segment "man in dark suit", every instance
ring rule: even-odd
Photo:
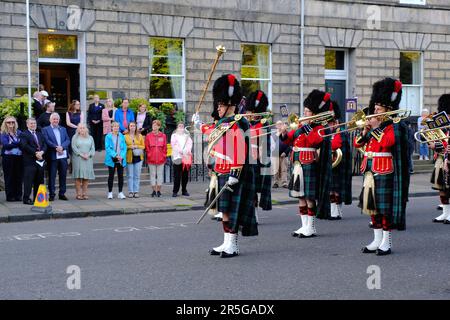
[[[94,95],[94,103],[90,104],[89,106],[87,118],[88,124],[90,127],[90,132],[94,140],[95,146],[96,151],[102,151],[103,124],[102,117],[102,110],[104,109],[104,105],[100,103],[100,99],[98,95]]]
[[[24,174],[24,178],[23,182],[24,184],[23,203],[29,205],[33,205],[33,202],[30,198],[31,191],[33,187],[33,199],[35,199],[40,184],[44,184],[44,155],[48,149],[42,134],[36,131],[37,125],[35,118],[30,118],[26,120],[27,130],[23,131],[20,136],[20,147],[23,154]]]
[[[48,184],[49,190],[49,200],[54,202],[55,196],[55,183],[57,170],[59,177],[59,200],[68,200],[65,195],[66,189],[66,180],[68,164],[67,157],[70,144],[70,140],[66,130],[64,127],[59,126],[60,118],[59,114],[53,112],[50,117],[50,126],[44,127],[42,131],[44,138],[49,150],[48,149],[49,169],[49,180]]]
[[[38,119],[41,114],[45,112],[44,106],[42,100],[42,95],[39,91],[35,91],[33,95],[33,104],[32,102],[33,115],[35,119]]]

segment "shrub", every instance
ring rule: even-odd
[[[129,105],[129,109],[130,109],[135,112],[139,111],[138,110],[139,105],[144,104],[146,105],[149,110],[150,104],[146,99],[142,98],[133,98],[135,99],[131,99]]]
[[[5,99],[1,102],[0,103],[0,123],[2,122],[5,117],[9,115],[17,118],[22,117],[28,118],[28,97],[27,95],[23,95],[23,96],[11,99]],[[23,114],[21,114],[20,105],[21,101],[24,105],[24,110]]]

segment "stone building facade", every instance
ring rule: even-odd
[[[72,86],[78,86],[82,106],[85,107],[89,92],[104,92],[107,96],[150,97],[150,66],[149,39],[153,37],[183,39],[182,107],[191,114],[198,101],[216,55],[215,47],[221,43],[228,49],[218,63],[214,78],[223,73],[233,73],[241,77],[243,59],[242,44],[266,44],[270,46],[270,57],[268,95],[276,114],[279,105],[287,104],[290,111],[300,112],[300,61],[301,0],[225,0],[220,2],[205,0],[126,1],[110,0],[87,1],[77,0],[31,0],[31,43],[32,87],[38,86],[42,65],[52,66],[56,63],[39,58],[39,34],[72,34],[77,36],[79,54],[73,63],[77,68]],[[418,114],[423,107],[435,109],[438,97],[445,92],[450,92],[450,80],[446,76],[450,71],[450,3],[445,0],[305,0],[304,57],[304,95],[314,88],[340,90],[336,100],[358,97],[358,104],[367,105],[370,97],[372,83],[385,76],[402,77],[401,68],[405,68],[405,77],[411,80],[410,89],[406,83],[405,104]],[[10,98],[27,85],[25,3],[21,0],[4,0],[0,4],[0,98]],[[212,99],[210,89],[204,101],[203,112],[209,112]],[[327,54],[331,54],[331,65],[342,65],[334,70],[326,67]],[[407,60],[412,51],[415,61]]]

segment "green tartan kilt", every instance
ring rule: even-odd
[[[252,165],[254,169],[256,186],[256,193],[260,193],[260,199],[258,199],[258,206],[265,210],[272,210],[272,201],[271,197],[272,181],[272,175],[262,175],[260,170],[267,170],[267,168],[262,168],[260,164]]]
[[[229,226],[236,234],[241,226],[242,227],[241,232],[243,236],[254,236],[258,235],[254,203],[256,193],[255,192],[255,188],[253,172],[253,168],[249,167],[247,170],[243,170],[239,179],[240,182],[232,186],[233,192],[226,190],[221,196],[218,201],[218,211],[229,214]],[[228,180],[229,174],[218,175],[218,181],[219,193]]]
[[[317,189],[316,191],[317,185],[317,162],[314,162],[310,164],[302,164],[304,189],[304,197],[311,200],[317,200]],[[299,191],[301,190],[296,190],[296,184],[293,180],[295,175],[291,175],[289,186],[289,190]],[[299,198],[292,196],[290,192],[290,196],[294,198]]]
[[[375,195],[375,205],[377,214],[389,216],[393,216],[393,199],[394,187],[393,189],[394,183],[394,173],[384,175],[374,175]],[[361,192],[360,201],[359,207],[363,207],[361,202],[363,191],[364,193],[364,187]],[[366,164],[369,166],[370,163]]]
[[[342,171],[340,169],[338,165],[337,167],[332,169],[332,177],[330,189],[331,192],[335,192],[339,194],[343,191],[342,190],[343,187],[341,181],[342,183],[342,178],[340,175]]]

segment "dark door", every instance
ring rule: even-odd
[[[346,88],[346,81],[344,80],[326,80],[325,83],[325,88],[327,93],[328,91],[331,95],[331,99],[337,102],[339,106],[341,113],[341,115],[340,122],[344,122],[346,121],[345,117],[346,115],[345,110]]]

